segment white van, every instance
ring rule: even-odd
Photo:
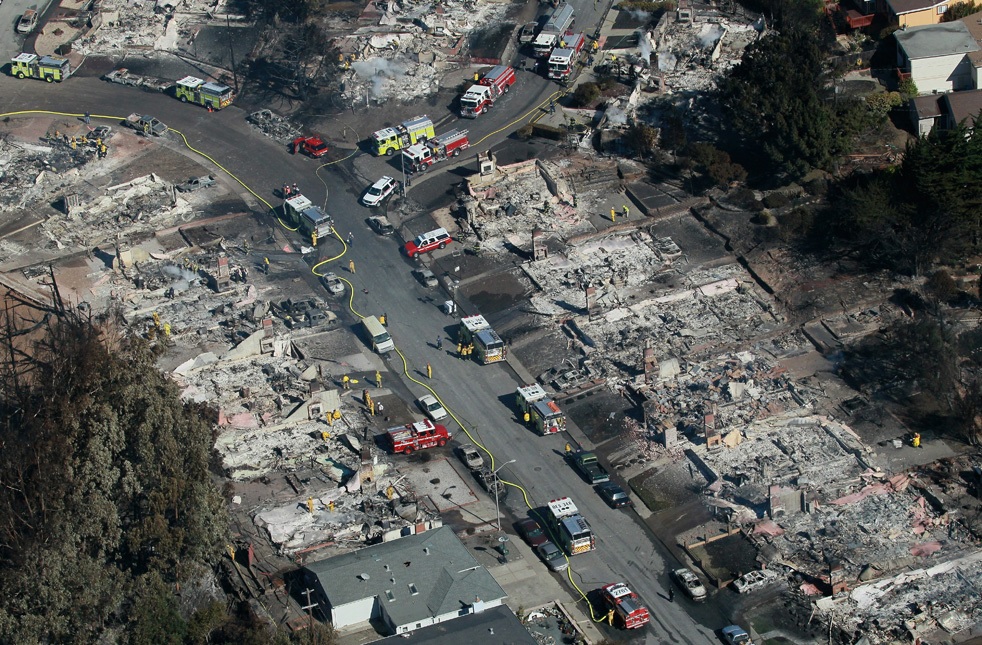
[[[395,349],[394,343],[385,328],[375,316],[370,316],[363,319],[362,323],[366,332],[372,343],[373,350],[381,354],[387,353]]]

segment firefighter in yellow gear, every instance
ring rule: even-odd
[[[342,414],[341,416],[340,410],[336,409],[335,409],[332,414],[332,419],[336,421],[341,419]]]
[[[375,374],[375,380],[377,388],[381,388],[382,386],[382,377],[381,372],[377,370]]]
[[[343,375],[342,380],[342,385],[344,390],[349,390],[350,388],[350,377],[347,375]]]
[[[432,367],[430,363],[427,363],[426,368],[427,375],[428,379],[432,379]]]
[[[919,433],[915,433],[913,436],[912,443],[913,447],[918,448],[921,446],[921,437]]]

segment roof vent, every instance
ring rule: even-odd
[[[410,591],[411,595],[415,595],[419,594],[417,586],[413,583],[409,583],[408,587]]]
[[[429,555],[430,551],[429,547],[424,547],[423,552],[424,550],[424,554]]]
[[[386,589],[385,594],[389,602],[393,602],[395,600],[394,595],[391,590],[387,590]]]
[[[385,571],[390,571],[390,566],[387,564],[385,564],[384,567]]]
[[[369,574],[365,573],[361,573],[357,576],[361,581],[366,581],[370,579],[370,578]]]

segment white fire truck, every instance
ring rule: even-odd
[[[572,28],[575,21],[573,6],[564,3],[555,9],[532,43],[533,51],[535,56],[540,58],[547,57],[560,38]]]
[[[548,78],[559,81],[565,84],[571,80],[574,65],[585,43],[585,36],[581,33],[565,36],[560,40],[560,46],[552,50],[548,63]]]
[[[515,70],[509,66],[499,65],[494,67],[487,73],[474,85],[470,87],[460,99],[461,109],[461,117],[468,118],[474,118],[490,109],[497,98],[508,92],[510,86],[516,82]]]
[[[416,144],[411,146],[403,152],[405,163],[415,172],[423,171],[435,163],[453,156],[457,156],[470,145],[467,130],[454,130],[438,136],[424,143]]]
[[[507,349],[502,339],[491,327],[482,315],[475,315],[462,318],[459,329],[458,336],[459,342],[463,345],[474,344],[475,355],[480,363],[487,364],[504,360],[507,354]]]
[[[560,545],[570,556],[595,550],[595,537],[586,519],[582,517],[573,501],[568,496],[549,501],[547,508],[547,518]]]
[[[283,209],[285,217],[292,225],[296,226],[316,243],[317,239],[322,239],[331,234],[333,225],[332,219],[303,195],[297,194],[285,200]]]
[[[529,414],[529,423],[543,436],[564,431],[566,427],[566,419],[565,415],[556,403],[551,399],[540,385],[533,384],[517,388],[516,395],[516,402],[520,410],[521,415]]]
[[[625,629],[638,629],[650,622],[650,614],[647,608],[642,605],[638,596],[623,583],[612,583],[601,588],[600,593],[608,609],[608,620],[611,625],[616,621],[617,625]]]

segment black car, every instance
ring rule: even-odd
[[[596,486],[597,493],[604,499],[607,504],[613,508],[619,508],[632,505],[632,501],[629,495],[618,484],[611,482],[605,482]]]

